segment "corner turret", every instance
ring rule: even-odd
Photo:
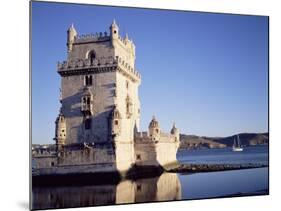
[[[68,53],[72,51],[72,47],[75,40],[77,36],[77,33],[76,28],[75,30],[73,23],[67,31],[67,45]]]
[[[55,138],[53,139],[56,141],[57,149],[60,151],[62,148],[66,143],[66,123],[65,118],[60,109],[60,112],[55,122],[56,126]]]
[[[114,45],[114,43],[119,37],[119,28],[115,21],[115,20],[114,18],[113,22],[110,27],[110,37],[112,45]]]
[[[154,141],[159,141],[160,139],[160,127],[158,122],[155,117],[154,115],[149,125],[149,134],[150,138]]]
[[[174,121],[173,126],[171,130],[171,134],[175,137],[175,141],[179,141],[180,137],[179,129],[177,127],[176,129],[175,123]]]

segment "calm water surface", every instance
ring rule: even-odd
[[[139,179],[135,181],[127,180],[122,181],[117,184],[82,186],[60,187],[34,187],[32,191],[33,198],[32,203],[34,209],[73,207],[103,205],[141,202],[160,201],[206,198],[240,195],[268,194],[268,168],[258,168],[256,169],[251,169],[228,171],[205,173],[186,174],[164,173],[157,177],[143,179]],[[232,152],[230,148],[222,149],[208,149],[179,151],[177,157],[180,162],[185,163],[268,163],[268,146],[246,147],[243,152]]]

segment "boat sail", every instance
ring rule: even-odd
[[[241,151],[239,152],[243,151],[243,148],[241,146],[239,135],[237,135],[237,141],[234,136],[234,143],[232,149],[234,152],[238,152]]]

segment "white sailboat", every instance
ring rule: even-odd
[[[237,142],[234,136],[234,143],[232,149],[232,151],[236,152],[240,152],[244,150],[243,149],[241,146],[239,135],[237,135]]]

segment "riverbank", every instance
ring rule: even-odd
[[[167,172],[176,173],[194,173],[207,172],[222,171],[237,170],[255,168],[259,168],[268,167],[268,165],[267,164],[257,163],[246,163],[242,164],[175,164],[167,167],[166,170]]]

